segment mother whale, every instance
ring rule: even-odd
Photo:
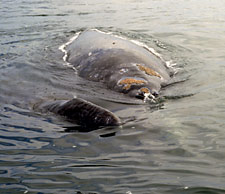
[[[126,95],[140,99],[153,99],[159,94],[160,88],[170,80],[171,71],[162,60],[147,49],[132,42],[112,35],[100,32],[96,30],[89,30],[83,32],[72,42],[65,47],[67,53],[65,57],[67,62],[75,68],[78,75],[90,81],[99,82],[103,83],[108,89],[123,93]],[[108,110],[97,105],[82,99],[76,98],[68,101],[57,101],[50,103],[44,104],[41,106],[50,111],[65,117],[70,120],[82,125],[89,126],[104,126],[117,125],[121,123],[118,117]]]

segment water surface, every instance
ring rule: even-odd
[[[66,0],[62,1],[18,0],[14,1],[2,0],[0,7],[1,18],[0,23],[0,193],[7,193],[133,193],[151,194],[166,193],[225,193],[225,108],[224,104],[225,92],[225,56],[224,52],[225,38],[225,17],[224,12],[225,4],[224,0],[199,0],[179,1],[169,0],[139,1],[129,0],[119,1],[115,0],[107,1],[94,0],[78,1]],[[112,105],[111,109],[118,115],[135,118],[122,127],[110,129],[105,128],[87,133],[75,132],[79,127],[51,115],[44,115],[32,110],[33,105],[42,100],[47,100],[56,98],[69,99],[82,92],[86,95],[92,96],[97,88],[96,84],[88,83],[77,77],[72,69],[65,65],[63,54],[58,48],[78,32],[92,27],[144,43],[161,55],[165,61],[172,61],[179,70],[174,79],[179,80],[186,79],[186,81],[166,88],[161,95],[171,96],[156,107],[145,105],[126,106],[121,103],[121,110]],[[175,97],[193,93],[192,96],[180,98]]]

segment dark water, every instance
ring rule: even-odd
[[[0,5],[0,161],[0,193],[116,193],[120,194],[197,193],[225,193],[225,63],[225,0],[189,0],[139,1],[129,0],[119,1],[115,0],[109,1],[91,0],[81,1],[64,0],[46,1],[32,0],[1,0]],[[128,106],[118,103],[116,107],[121,106],[121,109],[111,107],[116,114],[135,118],[122,127],[110,129],[102,129],[86,133],[74,132],[69,134],[70,129],[74,129],[73,125],[51,115],[43,115],[33,111],[32,106],[42,100],[58,98],[69,99],[80,93],[92,96],[99,88],[76,77],[73,70],[66,66],[62,58],[63,54],[57,47],[67,42],[76,32],[91,28],[95,28],[144,43],[153,48],[167,61],[172,61],[180,71],[174,77],[178,80],[187,79],[186,81],[166,88],[161,94],[171,96],[154,108],[147,105],[138,105]],[[175,98],[187,94],[195,95],[183,98]]]

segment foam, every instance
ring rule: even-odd
[[[58,49],[64,53],[63,59],[64,63],[64,65],[68,66],[75,70],[76,72],[76,69],[67,61],[68,55],[68,51],[67,53],[66,47],[72,43],[72,42],[76,40],[81,32],[77,32],[73,37],[69,39],[69,41],[60,46],[59,47]]]

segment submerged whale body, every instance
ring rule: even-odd
[[[94,30],[89,30],[81,33],[73,42],[66,46],[67,54],[67,62],[75,68],[78,75],[79,76],[90,81],[99,82],[103,83],[108,89],[139,99],[154,99],[159,93],[162,86],[166,85],[170,79],[170,70],[160,58],[145,48],[127,40]],[[45,107],[48,111],[53,112],[74,121],[79,124],[87,126],[108,126],[121,124],[120,119],[114,114],[112,112],[90,102],[80,99],[74,99],[64,102],[58,102],[50,103]]]
[[[45,109],[56,114],[64,117],[68,120],[72,122],[76,122],[78,124],[82,126],[95,128],[101,126],[116,126],[121,124],[121,122],[119,118],[114,114],[108,110],[101,107],[85,100],[77,98],[74,98],[74,99],[66,101],[56,101],[49,103],[49,102],[42,104],[42,109]]]

